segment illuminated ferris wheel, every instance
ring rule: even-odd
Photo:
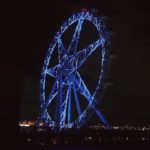
[[[100,104],[103,94],[105,82],[105,78],[107,71],[107,64],[109,63],[109,59],[110,35],[105,26],[104,17],[99,17],[88,11],[81,11],[81,12],[74,14],[67,20],[63,24],[58,31],[54,37],[54,40],[50,44],[47,54],[44,60],[44,64],[42,70],[40,84],[40,110],[41,108],[40,116],[40,120],[44,121],[44,124],[51,127],[66,128],[71,128],[75,126],[80,128],[90,119],[94,111],[105,126],[106,125],[109,129],[110,127],[108,123],[102,113],[100,109],[95,106]],[[82,76],[80,73],[80,69],[82,65],[86,62],[93,53],[98,50],[102,57],[97,61],[101,66],[97,83],[95,89],[94,93],[91,93]],[[81,33],[86,23],[90,23],[95,29],[98,35],[97,40],[91,43],[86,47],[82,49],[78,48]],[[70,26],[74,26],[73,34],[72,35],[68,47],[63,41],[63,37],[66,32],[72,27]],[[81,106],[81,99],[79,98],[79,94],[83,96],[87,103],[86,108],[83,109]],[[48,90],[47,88],[50,83],[48,83],[49,78],[53,79],[53,85]],[[75,118],[72,117],[74,112],[76,108],[77,113],[77,117]],[[90,27],[88,31],[90,37]],[[52,62],[54,59],[59,61]]]

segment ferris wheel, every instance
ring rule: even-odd
[[[103,95],[105,82],[105,78],[107,71],[106,72],[109,61],[110,33],[106,30],[106,26],[103,17],[99,17],[92,13],[88,11],[81,11],[81,12],[73,14],[69,19],[64,22],[54,37],[54,40],[50,44],[47,54],[45,58],[41,74],[40,87],[40,119],[44,121],[44,124],[51,127],[66,128],[71,128],[75,126],[80,128],[90,119],[94,111],[99,118],[106,127],[110,128],[110,126],[103,115],[100,109],[95,106],[100,104]],[[99,71],[98,79],[96,85],[94,92],[92,94],[85,82],[84,79],[80,73],[80,68],[98,48],[100,48],[99,53],[101,53],[101,59],[97,60],[97,63],[100,63],[101,67]],[[83,29],[86,23],[90,23],[95,29],[98,35],[97,40],[91,43],[83,49],[79,49],[78,46],[80,40],[80,36]],[[70,40],[69,45],[64,44],[63,40],[63,35],[68,31],[71,26],[75,26]],[[79,94],[83,96],[87,104],[85,109],[81,108],[81,99],[79,98]],[[52,78],[54,82],[50,89],[47,90],[47,86],[49,78]],[[57,63],[53,64],[52,61],[53,57],[58,59]],[[76,108],[77,113],[76,118],[72,117]],[[49,112],[52,103],[56,103],[51,110],[51,112]],[[90,35],[90,29],[88,29],[89,37]]]

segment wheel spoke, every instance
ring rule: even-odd
[[[63,43],[62,42],[62,41],[60,37],[58,39],[57,37],[58,49],[59,63],[63,63],[61,62],[66,59],[67,55],[67,51]],[[65,58],[65,59],[64,60],[64,58]]]
[[[57,77],[60,67],[60,64],[59,64],[55,65],[55,66],[48,69],[47,69],[46,73],[51,76],[55,78]]]
[[[75,84],[76,82],[75,86],[76,84],[77,89],[79,89],[80,94],[81,94],[86,97],[86,98],[88,101],[89,103],[92,99],[93,101],[93,97],[90,93],[87,87],[81,77],[79,73],[77,72],[75,79]]]
[[[68,86],[66,91],[62,94],[62,100],[63,102],[61,108],[62,112],[61,113],[61,126],[63,127],[65,124],[66,116],[66,112],[68,103],[70,90],[70,86]]]
[[[58,79],[56,79],[51,91],[46,102],[46,108],[49,106],[52,101],[56,96],[58,93],[57,85]]]
[[[57,38],[58,43],[58,47],[59,59],[59,64],[55,65],[55,66],[48,69],[47,69],[46,73],[51,76],[55,78],[57,77],[59,70],[63,64],[63,63],[67,58],[67,52],[60,38]]]
[[[71,121],[71,86],[69,84],[69,90],[68,103],[68,125]]]
[[[60,127],[61,115],[62,109],[61,111],[62,106],[61,108],[62,104],[62,73],[60,72],[58,79],[58,95],[56,105],[55,118],[56,122],[55,127],[59,127],[58,128]]]
[[[76,51],[79,39],[81,30],[82,29],[83,19],[79,19],[79,20],[74,33],[73,36],[72,40],[69,46],[68,50],[69,54],[71,52],[76,53]]]
[[[73,83],[73,88],[75,99],[77,109],[79,117],[81,114],[81,110],[78,97],[76,92],[74,84]]]
[[[94,98],[90,93],[84,82],[81,77],[79,73],[77,73],[77,76],[75,82],[76,82],[76,86],[79,88],[79,92],[84,96],[85,96],[86,100],[90,103],[91,106],[94,110],[102,122],[109,128],[110,127],[107,121],[103,115],[102,114],[100,110],[100,107],[99,109],[95,109],[92,104],[92,103],[94,99]]]
[[[78,61],[77,62],[77,68],[79,68],[88,58],[100,45],[103,45],[104,41],[103,39],[100,39],[98,40],[92,44],[91,44],[86,48],[82,50],[79,51],[76,55]],[[72,57],[71,55],[70,57]]]

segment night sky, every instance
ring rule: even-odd
[[[112,51],[111,53],[117,56],[117,59],[114,59],[112,63],[110,77],[110,81],[113,82],[113,86],[108,87],[105,91],[102,106],[101,105],[103,112],[110,123],[111,124],[132,124],[137,125],[150,124],[150,66],[149,68],[150,62],[150,13],[149,4],[144,1],[139,2],[114,0],[116,1],[87,1],[82,3],[68,1],[56,0],[52,3],[44,3],[40,2],[30,3],[24,3],[16,4],[13,8],[11,3],[10,5],[4,4],[8,9],[1,9],[2,13],[1,20],[1,37],[4,41],[1,45],[0,63],[1,69],[0,73],[1,93],[1,116],[12,116],[15,114],[19,114],[21,119],[36,119],[38,115],[39,103],[39,82],[41,69],[44,57],[47,51],[50,42],[60,26],[72,13],[81,10],[81,8],[97,8],[99,11],[98,15],[103,15],[108,17],[107,24],[109,30],[113,33],[111,41],[112,45],[111,47]],[[87,80],[92,76],[96,76],[98,71],[90,69],[87,64]]]

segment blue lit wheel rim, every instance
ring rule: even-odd
[[[108,123],[102,114],[100,110],[96,108],[96,105],[99,104],[102,98],[104,86],[107,67],[109,60],[109,46],[110,44],[109,33],[107,32],[103,17],[98,17],[93,14],[89,12],[80,12],[73,15],[66,21],[65,21],[56,34],[53,41],[51,42],[46,56],[44,60],[44,64],[42,70],[40,84],[40,108],[41,110],[40,115],[40,119],[44,121],[45,125],[52,127],[66,128],[70,128],[75,126],[78,127],[82,127],[90,118],[92,114],[93,109],[102,122],[109,128],[110,128]],[[83,80],[78,70],[86,61],[89,57],[98,47],[101,47],[101,68],[99,77],[95,91],[92,95]],[[81,33],[83,23],[85,20],[93,24],[97,30],[99,37],[96,41],[85,48],[77,51],[77,47],[80,36],[80,31]],[[75,23],[77,23],[74,33],[72,37],[71,42],[68,48],[65,47],[62,41],[62,35],[66,32],[68,28]],[[77,119],[71,121],[71,90],[74,94],[78,115]],[[48,97],[45,96],[45,88],[46,80],[47,76],[51,76],[56,80],[52,88]],[[77,93],[83,94],[88,103],[86,110],[81,110]],[[55,118],[51,117],[48,111],[48,108],[52,101],[57,97],[55,116]],[[54,66],[49,68],[49,64],[51,63],[51,58],[55,48],[58,50],[58,57],[59,63]]]

